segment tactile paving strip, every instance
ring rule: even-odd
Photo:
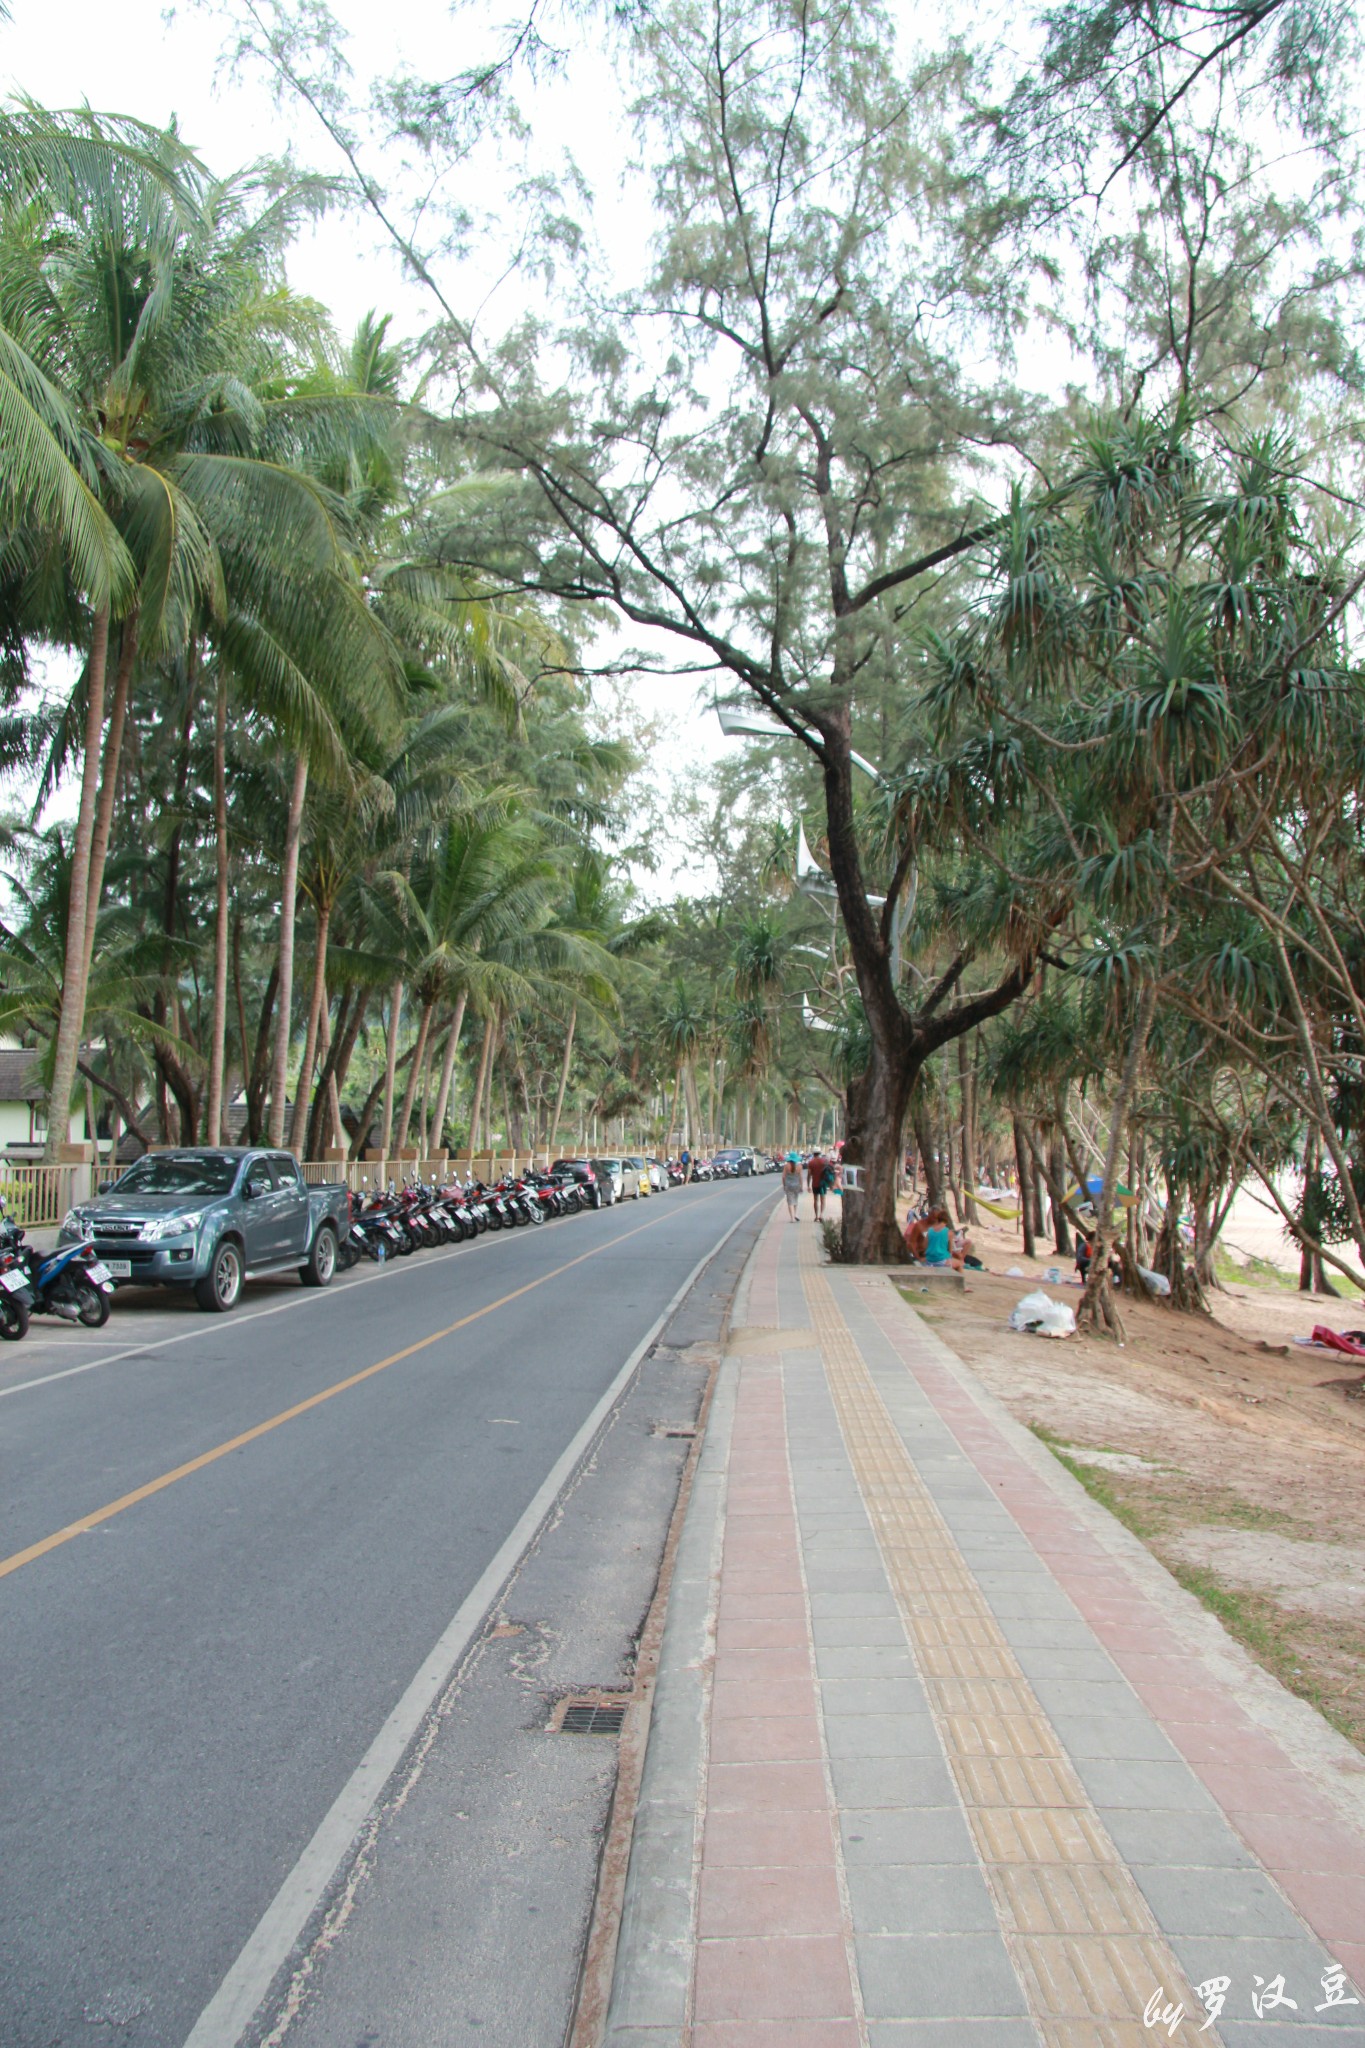
[[[839,1422],[1006,1940],[1036,2026],[1048,2048],[1135,2048],[1154,2039],[1142,2013],[1156,1988],[1186,2012],[1174,2035],[1162,2026],[1159,2038],[1210,2044],[1218,2039],[1139,1888],[1123,1862],[904,1445],[804,1232],[799,1252],[804,1288]]]

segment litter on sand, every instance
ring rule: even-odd
[[[1170,1281],[1166,1275],[1143,1268],[1139,1265],[1137,1270],[1141,1278],[1152,1292],[1161,1297],[1169,1296],[1171,1291]]]
[[[1309,1338],[1294,1338],[1295,1345],[1305,1348],[1321,1348],[1355,1357],[1365,1357],[1365,1332],[1353,1331],[1338,1333],[1323,1325],[1316,1325]]]
[[[1009,1322],[1013,1329],[1050,1338],[1063,1338],[1075,1333],[1076,1327],[1075,1315],[1070,1305],[1054,1301],[1041,1289],[1022,1298],[1010,1313]]]

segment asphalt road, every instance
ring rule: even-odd
[[[44,1328],[0,1356],[0,2034],[6,2048],[58,2048],[102,2042],[129,2048],[180,2048],[213,2005],[275,1900],[463,1606],[485,1603],[482,1583],[614,1380],[692,1270],[775,1184],[747,1181],[691,1189],[343,1277],[322,1294],[287,1285],[253,1288],[236,1316],[211,1319],[169,1295],[124,1298],[103,1333]]]

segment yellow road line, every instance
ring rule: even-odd
[[[505,1306],[578,1265],[667,1220],[662,1217],[631,1229],[406,1347],[353,1374],[82,1517],[41,1540],[0,1561],[1,1579],[283,1425]]]

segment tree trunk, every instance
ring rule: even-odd
[[[904,1122],[915,1075],[904,1060],[889,1059],[873,1037],[869,1066],[848,1088],[844,1160],[860,1169],[861,1191],[844,1195],[842,1206],[842,1255],[846,1261],[860,1263],[901,1263],[908,1256],[895,1209]]]
[[[318,904],[314,974],[310,1000],[303,1060],[300,1070],[290,1134],[290,1149],[302,1158],[312,1093],[313,1070],[317,1054],[319,1029],[326,990],[327,950],[331,908],[328,902]]]
[[[493,1016],[491,1011],[486,1017],[477,1070],[471,1099],[469,1145],[471,1159],[478,1152],[483,1134],[484,1102],[493,1036]]]
[[[257,1145],[262,1142],[263,1112],[269,1067],[272,1020],[279,988],[279,963],[277,958],[272,964],[263,996],[250,1075],[247,1082],[248,1144]],[[240,922],[234,934],[240,951]]]
[[[500,1009],[495,1007],[491,1021],[493,1026],[485,1087],[485,1099],[482,1112],[486,1141],[490,1150],[494,1149],[493,1124],[494,1120],[494,1093],[497,1056],[502,1043],[503,1029]]]
[[[281,885],[281,918],[279,952],[279,1002],[272,1076],[268,1143],[276,1149],[284,1143],[289,1052],[291,1036],[297,882],[303,814],[308,774],[307,756],[301,752],[297,758],[289,805]]]
[[[334,1131],[333,1143],[343,1147],[348,1143],[340,1118],[336,1076],[339,1046],[345,1042],[352,992],[344,991],[338,1004],[335,1033],[332,1029],[330,995],[325,989],[319,1025],[320,1066],[305,1138],[305,1156],[316,1160],[325,1144],[324,1127],[330,1114]]]
[[[1030,1258],[1036,1257],[1034,1210],[1034,1195],[1035,1185],[1032,1161],[1022,1119],[1017,1114],[1013,1119],[1014,1144],[1019,1187],[1019,1205],[1023,1242],[1023,1256]]]
[[[569,1075],[576,1025],[577,1005],[573,1004],[567,1028],[564,1052],[548,1148],[552,1156],[556,1149],[560,1124]]]
[[[330,1126],[330,1143],[341,1151],[346,1148],[347,1138],[340,1111],[340,1103],[335,1074],[335,1056],[330,1020],[330,997],[324,984],[319,1021],[319,1055],[321,1063],[305,1136],[305,1157],[318,1159],[327,1140],[324,1136],[324,1125]],[[344,996],[338,1012],[339,1033],[347,1004]]]
[[[406,1147],[411,1116],[421,1069],[424,1063],[427,1041],[435,1001],[428,1001],[423,1005],[416,1044],[413,1050],[412,1063],[403,1101],[395,1150],[400,1154]]]
[[[84,969],[90,874],[99,776],[110,614],[104,606],[93,615],[91,647],[87,670],[87,699],[81,793],[72,850],[61,1002],[55,1041],[53,1080],[50,1094],[44,1161],[55,1162],[69,1137],[70,1102],[74,1086],[84,1020],[85,986]]]
[[[451,1028],[447,1039],[433,1124],[435,1149],[439,1150],[442,1144],[452,1082],[453,1072],[467,1006],[467,992],[462,991],[457,1001]]]
[[[916,1089],[911,1096],[910,1112],[916,1145],[922,1163],[925,1183],[925,1200],[928,1208],[935,1209],[943,1206],[943,1192],[935,1138],[924,1089]]]
[[[1052,1204],[1054,1244],[1058,1255],[1070,1257],[1073,1249],[1069,1225],[1062,1205],[1065,1192],[1065,1165],[1061,1138],[1054,1133],[1050,1146],[1048,1157],[1048,1176],[1049,1196]]]
[[[1109,1272],[1109,1258],[1114,1241],[1113,1206],[1119,1156],[1157,1001],[1156,980],[1148,982],[1139,999],[1138,1012],[1117,1091],[1111,1109],[1111,1123],[1091,1253],[1091,1263],[1077,1318],[1078,1326],[1103,1327],[1123,1343],[1124,1327],[1114,1299]]]
[[[677,1116],[682,1080],[682,1065],[680,1061],[675,1068],[675,1076],[668,1120],[668,1127],[665,1136],[665,1148],[668,1156],[672,1156],[671,1142],[677,1120]]]
[[[968,1042],[965,1034],[958,1038],[957,1051],[960,1103],[961,1143],[961,1176],[964,1222],[974,1227],[979,1221],[975,1196],[977,1173],[975,1118],[975,1095],[974,1078],[968,1058]]]
[[[128,700],[138,643],[138,616],[135,609],[122,624],[119,661],[116,671],[103,757],[100,789],[92,842],[86,917],[84,977],[87,989],[94,953],[96,927],[116,799]]]
[[[399,977],[393,983],[390,995],[380,1148],[386,1159],[392,1147],[396,1064],[404,996],[404,983]]]
[[[225,768],[227,712],[227,681],[220,665],[217,681],[214,735],[213,790],[215,830],[215,877],[216,901],[214,989],[212,1009],[208,1099],[205,1132],[208,1145],[221,1144],[226,1047],[229,927],[229,852]]]
[[[424,1052],[418,1098],[417,1127],[419,1157],[424,1160],[429,1157],[429,1115],[432,1069],[439,1029],[429,1033],[427,1045]]]
[[[691,1127],[691,1142],[690,1147],[694,1160],[703,1147],[703,1135],[701,1121],[699,1095],[694,1061],[689,1057],[684,1063],[684,1085],[688,1116]]]

